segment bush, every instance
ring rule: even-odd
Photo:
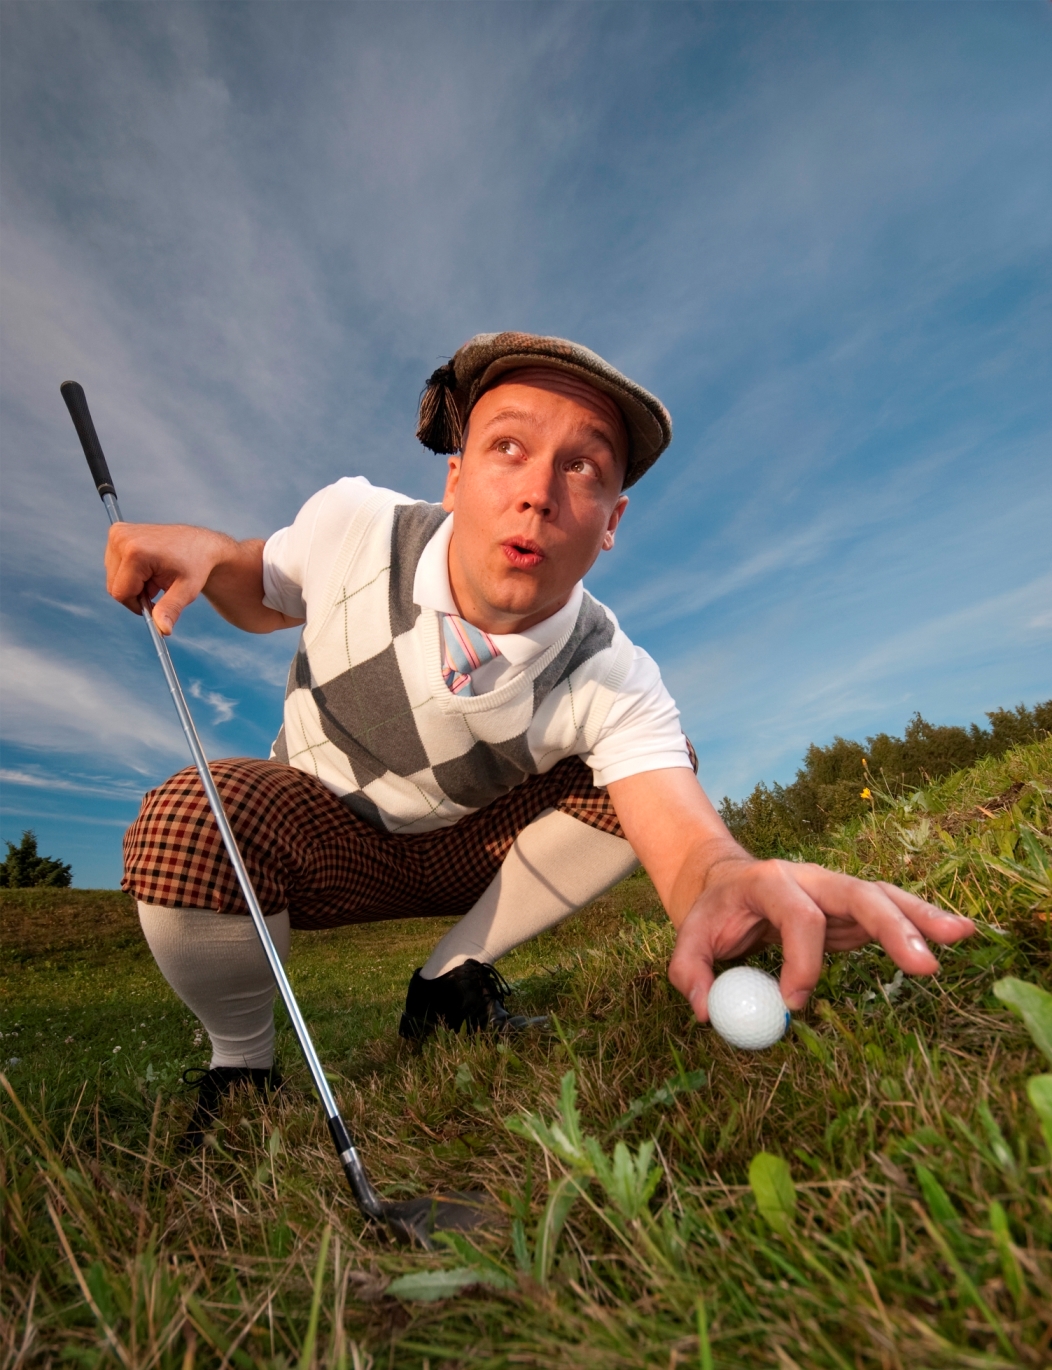
[[[909,720],[902,738],[883,733],[867,738],[864,744],[837,736],[827,747],[811,745],[795,780],[789,786],[758,784],[749,796],[737,803],[725,796],[719,812],[738,841],[758,857],[796,856],[834,826],[861,816],[872,802],[862,792],[876,789],[897,798],[990,756],[1000,757],[1012,747],[1052,736],[1052,699],[1029,709],[1020,703],[1014,710],[999,709],[986,713],[990,728],[932,725],[918,713]]]
[[[7,856],[0,864],[0,887],[7,888],[52,887],[69,887],[72,877],[71,866],[49,857],[38,856],[36,835],[30,830],[24,830],[19,847],[7,841]]]

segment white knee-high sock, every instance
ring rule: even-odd
[[[435,978],[470,958],[491,964],[519,944],[554,926],[637,868],[639,862],[627,840],[600,831],[559,811],[548,809],[520,833],[494,880],[471,910],[440,940],[421,972],[425,979]]]
[[[271,1067],[274,1059],[274,1028],[273,1003],[276,987],[253,924],[248,917],[221,915],[210,909],[173,908],[138,903],[141,926],[159,968],[172,989],[202,1023],[212,1043],[211,1066]],[[283,963],[288,959],[290,927],[286,910],[265,919]]]

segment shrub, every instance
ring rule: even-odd
[[[1013,746],[1034,742],[1052,734],[1052,699],[1029,709],[1022,704],[1011,710],[999,709],[986,713],[990,728],[933,725],[917,713],[909,721],[901,738],[882,733],[867,738],[865,744],[837,736],[827,747],[811,744],[795,780],[789,786],[758,784],[749,796],[737,803],[725,796],[719,811],[736,839],[758,857],[796,856],[833,827],[864,814],[871,799],[862,792],[876,789],[897,798],[990,756],[1000,757]]]
[[[0,887],[7,888],[54,887],[68,887],[71,883],[71,866],[49,857],[38,856],[37,839],[32,830],[24,830],[18,847],[7,841],[7,856],[0,864]]]

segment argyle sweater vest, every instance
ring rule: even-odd
[[[308,604],[307,619],[289,675],[282,726],[271,757],[316,776],[358,815],[382,831],[422,832],[448,825],[494,801],[530,776],[544,773],[566,756],[589,754],[632,662],[633,647],[608,609],[585,592],[574,626],[506,684],[484,695],[453,695],[444,683],[440,615],[413,603],[415,569],[424,548],[447,514],[439,506],[409,502],[388,490],[377,490],[351,521],[335,559],[322,602]]]

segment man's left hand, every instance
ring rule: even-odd
[[[679,935],[668,973],[674,986],[688,998],[699,1021],[708,1021],[707,996],[715,976],[714,963],[739,958],[760,946],[781,941],[785,957],[781,977],[782,996],[790,1009],[802,1008],[818,981],[825,951],[846,952],[876,940],[902,969],[912,975],[937,973],[938,963],[926,943],[951,944],[975,931],[971,920],[937,908],[890,883],[864,881],[811,864],[753,858],[735,842],[690,770],[680,768],[644,772],[609,784],[609,791],[625,834],[650,875]]]
[[[971,920],[940,909],[887,882],[867,882],[811,864],[731,858],[719,862],[711,870],[705,888],[681,924],[669,970],[670,981],[688,999],[699,1021],[708,1021],[707,997],[715,976],[714,962],[736,959],[762,945],[781,942],[785,954],[780,983],[783,1000],[793,1011],[804,1007],[820,976],[825,951],[847,952],[876,941],[908,975],[937,974],[939,964],[926,943],[953,944],[975,931]]]

